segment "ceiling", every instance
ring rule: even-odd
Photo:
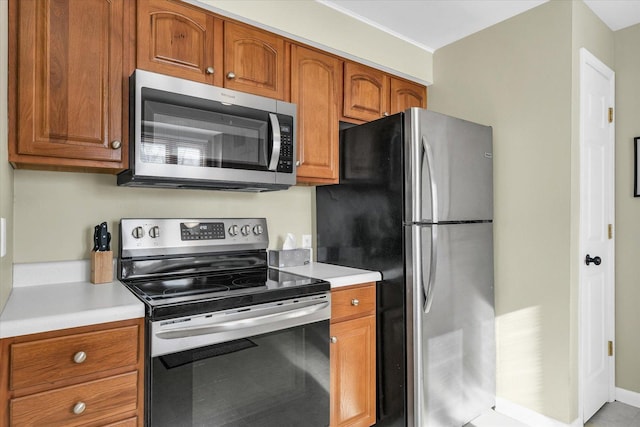
[[[315,0],[339,11],[432,52],[446,45],[539,5],[548,0]],[[640,22],[640,0],[584,0],[587,5],[614,31],[633,25]]]

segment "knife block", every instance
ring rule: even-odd
[[[96,284],[109,283],[113,281],[113,251],[92,251],[90,256],[91,264],[91,275],[90,279],[91,283]]]

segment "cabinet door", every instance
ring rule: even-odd
[[[372,121],[388,114],[389,110],[389,76],[382,71],[371,68],[360,64],[349,62],[345,62],[344,71],[344,98],[343,115],[347,118],[356,119],[366,121]]]
[[[298,105],[297,128],[297,158],[299,162],[297,173],[298,182],[307,183],[338,183],[339,174],[339,129],[340,105],[342,94],[342,61],[335,57],[298,46],[291,46],[291,102]]]
[[[186,4],[163,0],[139,0],[137,14],[137,67],[143,69],[201,82],[215,84],[216,73],[220,76],[218,84],[222,82],[221,54],[218,50],[217,41],[222,42],[222,22],[209,13]],[[216,60],[221,63],[216,65]]]
[[[390,104],[390,114],[394,114],[405,110],[412,107],[417,107],[426,108],[427,94],[426,87],[412,82],[395,78],[391,78],[390,89],[391,87]]]
[[[330,387],[331,405],[331,426],[367,427],[373,425],[376,420],[375,394],[376,390],[375,369],[375,316],[368,316],[351,320],[331,324],[332,343],[330,348],[331,368],[331,383]]]
[[[82,0],[18,1],[10,2],[11,27],[10,93],[10,117],[11,139],[9,160],[18,166],[29,164],[41,167],[54,167],[121,169],[126,165],[126,144],[124,140],[123,98],[126,94],[127,60],[129,37],[125,30],[133,12],[130,2],[123,0]]]
[[[224,87],[254,94],[283,100],[285,93],[285,76],[286,54],[284,39],[276,35],[251,27],[230,22],[224,22]]]

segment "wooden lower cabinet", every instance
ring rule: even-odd
[[[376,423],[376,327],[375,304],[375,282],[351,286],[332,291],[331,345],[330,350],[331,369],[330,392],[331,408],[330,423],[332,427],[344,426],[357,427],[368,427]]]
[[[10,338],[0,341],[0,406],[0,426],[97,426],[130,427],[143,425],[143,412],[144,392],[143,388],[144,328],[143,318]]]

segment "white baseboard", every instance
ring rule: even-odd
[[[615,388],[615,400],[635,407],[640,408],[640,393],[635,392],[619,388]]]
[[[583,427],[583,424],[577,419],[569,424],[563,423],[554,419],[550,418],[530,409],[502,398],[496,397],[496,405],[495,410],[497,412],[510,417],[522,423],[532,427]]]

